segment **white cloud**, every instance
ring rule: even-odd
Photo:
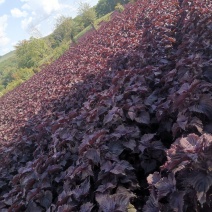
[[[77,7],[72,5],[65,4],[61,4],[60,7],[61,10],[69,10],[69,12],[76,11],[77,11]]]
[[[19,10],[21,9],[15,8],[11,10],[11,13],[13,17],[18,17],[16,18],[22,17],[26,17],[28,15],[26,11],[23,11]]]
[[[6,1],[4,0],[0,0],[0,4],[4,3]]]
[[[35,27],[40,23],[45,20],[49,18],[50,16],[56,12],[59,12],[61,8],[61,5],[60,5],[58,0],[19,0],[24,3],[23,4],[21,8],[31,14],[31,17],[26,19],[27,18],[23,19],[21,24],[23,29],[27,31],[31,31],[32,26]]]
[[[22,5],[24,6],[20,7],[25,10],[30,10],[30,5],[29,5],[26,3]]]
[[[50,15],[51,13],[60,9],[60,5],[58,0],[44,0],[46,1],[42,0],[23,0],[21,1],[26,3],[22,6],[22,8],[37,12],[37,14],[41,14],[41,13],[43,14]]]
[[[7,15],[2,15],[4,16],[0,16],[0,46],[2,47],[7,45],[9,41],[9,38],[7,36],[5,31],[7,26],[7,17],[8,19]]]
[[[41,1],[43,5],[42,5],[44,9],[44,11],[48,14],[52,13],[50,12],[56,11],[60,9],[60,6],[58,0],[47,0],[49,1],[45,0],[46,1],[41,0]]]
[[[21,21],[21,25],[22,29],[27,30],[30,24],[32,24],[32,22],[33,18],[31,17],[27,18],[26,18]]]
[[[46,34],[47,28],[54,28],[53,27],[53,26],[55,22],[55,17],[58,15],[71,16],[71,15],[75,16],[77,13],[77,9],[81,0],[76,0],[71,3],[68,3],[68,1],[62,0],[20,0],[22,3],[21,10],[24,11],[28,12],[29,15],[30,13],[30,17],[25,17],[22,21],[21,25],[24,30],[31,34],[33,30],[31,29],[37,28],[38,24],[40,24],[44,22],[48,24],[49,25],[45,28],[43,27],[42,26],[40,32],[41,30],[42,34]]]

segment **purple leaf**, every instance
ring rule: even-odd
[[[100,185],[96,191],[101,193],[105,193],[105,191],[114,189],[114,188],[117,186],[109,182],[108,183],[101,185]]]
[[[144,101],[146,102],[144,102],[146,106],[151,106],[158,98],[156,94],[158,92],[154,92]]]
[[[137,146],[136,141],[131,139],[132,140],[127,141],[123,141],[122,144],[124,147],[128,148],[133,151],[135,150],[136,146]]]
[[[85,154],[85,158],[89,159],[90,160],[95,164],[98,164],[100,161],[100,154],[98,150],[94,149],[89,149]]]
[[[211,101],[210,96],[204,95],[200,100],[199,104],[194,105],[190,107],[189,108],[190,111],[194,112],[201,113],[205,114],[208,118],[210,120],[212,120],[212,99]]]
[[[193,117],[190,123],[189,122],[189,126],[194,127],[198,130],[198,132],[202,133],[203,131],[203,124],[201,120],[196,117]]]
[[[37,203],[30,201],[32,202],[29,202],[27,207],[26,212],[35,212],[42,211],[42,208],[36,204]]]
[[[156,212],[160,211],[159,208],[159,203],[155,192],[153,190],[150,195],[148,200],[147,200],[146,204],[143,209],[144,212]]]
[[[73,190],[73,195],[74,195],[76,199],[78,199],[82,196],[87,196],[89,194],[90,186],[90,181],[88,177],[85,181],[78,186],[77,187],[77,188]]]
[[[154,173],[149,175],[147,178],[148,184],[153,185],[155,185],[161,178],[160,174],[158,173],[160,172],[154,172]]]
[[[92,203],[88,202],[84,204],[80,207],[80,212],[91,212],[94,206]]]
[[[50,166],[49,165],[48,172],[50,174],[59,173],[57,172],[61,171],[61,166],[59,165],[55,165],[57,164]]]
[[[138,114],[140,115],[135,118],[135,120],[139,123],[148,125],[150,122],[150,117],[149,113],[145,111],[142,111]]]
[[[170,196],[170,205],[174,212],[175,211],[183,212],[184,201],[184,197],[185,193],[181,191],[174,191]]]
[[[176,182],[175,179],[174,175],[170,174],[169,174],[168,178],[166,177],[161,178],[155,185],[155,187],[158,191],[158,196],[159,200],[164,197],[168,194],[172,192],[173,190],[174,192]]]
[[[185,138],[180,139],[179,143],[184,150],[185,151],[189,153],[196,153],[194,152],[198,151],[199,147],[200,149],[202,145],[200,139],[198,138],[200,137],[195,134],[190,134]]]
[[[131,120],[135,120],[136,114],[136,113],[132,111],[128,111],[128,114]]]
[[[108,148],[108,150],[112,153],[116,155],[120,155],[124,150],[124,149],[123,145],[121,141],[111,141],[108,145],[109,150]]]
[[[96,194],[96,200],[98,203],[101,210],[106,212],[115,211],[124,211],[126,210],[130,200],[132,197],[132,196],[129,192],[128,194],[126,193],[120,193],[111,195]]]
[[[52,202],[53,197],[52,192],[47,190],[48,191],[45,191],[44,195],[43,195],[41,199],[40,197],[40,205],[46,208],[47,210],[49,208]]]
[[[204,66],[203,69],[203,75],[208,82],[212,83],[212,66],[210,65],[206,66]]]
[[[70,205],[63,205],[58,207],[58,212],[67,212],[75,210],[73,209],[75,208]]]
[[[177,122],[180,127],[184,130],[185,130],[186,125],[187,127],[188,118],[185,116],[181,114],[179,116],[178,114]]]
[[[194,175],[193,175],[189,178],[189,182],[188,183],[192,185],[196,191],[197,193],[197,198],[201,205],[203,205],[206,201],[206,196],[207,192],[212,185],[212,175],[211,173],[199,172]]]

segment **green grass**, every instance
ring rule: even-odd
[[[96,20],[95,19],[94,25],[96,29],[98,29],[101,22],[104,22],[102,21],[106,22],[110,21],[110,18],[112,13],[113,12],[109,13],[102,17]],[[92,26],[90,25],[84,29],[78,34],[73,38],[76,40],[78,39],[91,29],[92,29]]]
[[[111,15],[113,12],[109,13],[104,16],[100,18],[95,21],[94,25],[98,25],[102,22],[109,22],[110,21]]]

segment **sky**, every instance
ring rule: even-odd
[[[98,0],[0,0],[0,56],[1,56],[13,50],[15,45],[21,40],[28,39],[32,36],[37,37],[41,37],[45,36],[49,34],[54,30],[54,26],[56,22],[56,19],[62,15],[70,17],[74,17],[77,15],[80,2],[86,2],[93,6],[97,4]]]

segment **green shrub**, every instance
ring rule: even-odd
[[[115,7],[115,11],[116,10],[119,12],[123,12],[124,10],[123,4],[122,6],[119,2]]]

